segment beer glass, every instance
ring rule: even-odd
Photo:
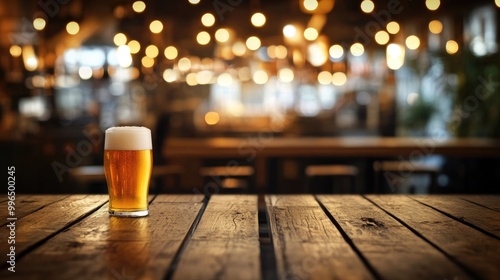
[[[151,130],[145,127],[124,127],[112,127],[106,130],[105,136],[104,155],[104,170],[106,178],[109,195],[109,214],[113,216],[134,217],[148,216],[148,192],[152,168],[152,151]]]

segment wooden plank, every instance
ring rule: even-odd
[[[110,217],[108,213],[108,205],[106,205],[66,231],[62,232],[25,256],[18,264],[16,274],[21,279],[39,279],[41,274],[48,279],[163,279],[177,252],[190,229],[203,204],[203,196],[199,195],[188,196],[184,195],[158,195],[149,207],[150,216],[141,218],[130,218]]]
[[[356,253],[350,246],[319,205],[311,195],[286,195],[282,196],[266,196],[266,202],[269,219],[272,240],[276,256],[277,270],[280,279],[370,279],[374,277]]]
[[[447,257],[376,206],[361,196],[345,196],[317,195],[318,199],[336,220],[361,253],[383,279],[401,279],[402,275],[407,279],[470,279],[469,275],[458,266],[451,262]]]
[[[172,279],[261,279],[260,262],[259,232],[258,225],[258,203],[257,196],[243,195],[213,195],[210,200],[200,221],[182,257]]]
[[[471,224],[486,231],[500,239],[500,212],[489,209],[452,196],[412,196],[411,198],[437,209],[464,222]]]
[[[483,279],[497,279],[500,274],[500,242],[494,238],[484,234],[470,227],[448,217],[408,197],[398,196],[379,196],[371,195],[366,197],[399,219],[419,234],[469,270],[472,273]]]
[[[498,195],[466,195],[462,196],[457,196],[464,200],[472,202],[478,204],[496,211],[500,211],[500,196]]]
[[[46,206],[63,199],[69,196],[67,195],[18,195],[14,201],[15,203],[15,215],[13,216],[19,220],[25,216],[30,214],[41,209]],[[0,211],[0,226],[2,227],[7,224],[6,220],[9,216],[7,211]],[[0,205],[1,209],[7,209],[8,204],[7,200]]]
[[[74,195],[58,201],[24,217],[20,221],[16,222],[16,242],[15,246],[17,255],[21,254],[30,247],[48,238],[69,225],[85,216],[90,212],[94,211],[108,201],[108,195]],[[6,226],[0,229],[2,238],[8,234]],[[6,255],[3,253],[4,247],[2,247],[2,260],[4,260]]]

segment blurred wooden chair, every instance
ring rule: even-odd
[[[255,172],[254,168],[250,166],[213,166],[211,167],[201,167],[199,173],[204,179],[205,183],[210,183],[214,184],[220,188],[220,193],[249,193],[252,189],[252,185],[251,181],[253,176]]]
[[[306,180],[306,192],[310,194],[313,190],[312,187],[313,179],[317,177],[331,177],[333,182],[332,191],[333,192],[337,185],[344,186],[345,184],[336,184],[336,182],[347,179],[348,190],[351,194],[355,192],[355,177],[359,174],[359,170],[356,166],[335,164],[336,165],[310,165],[305,168]]]
[[[437,185],[437,177],[440,171],[438,167],[424,163],[407,161],[375,161],[373,165],[375,176],[375,193],[387,193],[387,188],[384,188],[384,181],[387,182],[390,193],[397,192],[396,188],[400,187],[405,181],[407,179],[414,175],[420,174],[429,175],[430,177],[429,193],[437,193],[438,186]]]

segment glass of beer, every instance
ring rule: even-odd
[[[148,216],[148,192],[152,169],[152,149],[151,130],[145,127],[141,127],[123,126],[124,127],[112,127],[106,130],[105,136],[104,159],[104,170],[106,178],[109,195],[109,214],[113,216],[132,217]]]

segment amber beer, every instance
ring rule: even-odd
[[[148,128],[142,127],[113,127],[106,130],[105,138],[104,157],[104,168],[110,200],[109,205],[109,214],[115,216],[139,217],[148,215],[148,201],[147,199],[152,168],[152,149],[151,132]]]

